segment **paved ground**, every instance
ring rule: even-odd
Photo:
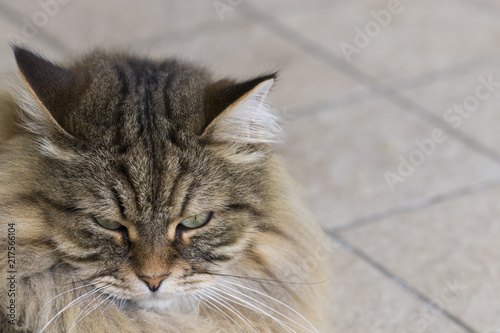
[[[278,147],[294,176],[302,185],[311,207],[331,238],[336,273],[332,317],[338,332],[474,332],[489,333],[500,332],[500,262],[498,253],[500,234],[500,88],[500,0],[429,0],[287,1],[283,0],[129,1],[63,1],[57,6],[50,0],[25,2],[0,0],[0,73],[7,72],[12,65],[8,40],[25,39],[55,59],[63,59],[94,46],[117,46],[156,56],[177,55],[208,65],[221,75],[244,77],[279,67],[283,73],[274,93],[274,106],[286,115],[288,139],[286,145]]]

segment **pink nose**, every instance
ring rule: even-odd
[[[167,275],[162,275],[158,276],[140,276],[139,278],[145,282],[150,290],[153,292],[157,291],[159,288],[163,280],[164,280],[169,276]]]

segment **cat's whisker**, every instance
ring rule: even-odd
[[[229,301],[256,312],[260,313],[269,318],[280,325],[282,327],[288,332],[290,332],[294,333],[295,331],[287,325],[284,321],[279,319],[266,311],[253,304],[233,295],[228,295],[232,297],[230,298],[223,295],[219,296],[222,297],[228,300]]]
[[[224,299],[227,300],[227,301],[238,305],[255,311],[256,309],[256,307],[258,311],[256,312],[262,313],[266,311],[263,311],[263,310],[253,305],[249,305],[238,301],[239,300],[232,299],[221,294],[218,294],[219,297]],[[271,317],[268,313],[265,313],[266,316]]]
[[[203,274],[219,276],[227,278],[232,278],[252,281],[254,282],[258,282],[261,284],[267,284],[282,287],[282,284],[299,285],[312,285],[321,284],[326,282],[329,280],[325,280],[317,282],[296,282],[279,280],[263,278],[248,276],[242,276],[227,274],[218,273],[210,272],[199,272],[199,274]]]
[[[110,275],[113,271],[114,270],[110,270],[106,271],[101,271],[87,278],[83,278],[83,277],[79,280],[69,282],[65,284],[64,285],[80,283],[84,283],[89,281],[93,281],[101,277],[102,277]]]
[[[200,295],[198,295],[199,300],[200,304],[204,306],[209,310],[214,313],[218,314],[212,307],[211,303],[207,302],[207,300],[203,297]]]
[[[240,318],[246,324],[250,325],[250,326],[254,332],[258,333],[258,332],[253,324],[238,310],[233,306],[224,300],[224,298],[219,296],[218,294],[210,290],[205,290],[205,292],[211,294],[213,300],[214,298],[220,304],[232,312]]]
[[[119,301],[119,303],[118,308],[122,309],[124,305],[124,304],[127,300],[125,298],[121,298]]]
[[[54,272],[51,274],[55,275],[69,277],[81,279],[85,278],[81,276],[67,274],[57,273]],[[74,272],[78,271],[75,268]]]
[[[40,312],[51,302],[57,298],[65,294],[75,290],[87,287],[92,286],[92,284],[88,284],[83,286],[73,288],[69,290],[63,292],[59,294],[52,298],[44,304],[40,310]]]
[[[318,333],[317,329],[311,325],[313,330],[310,329],[299,323],[295,320],[286,315],[263,302],[264,301],[260,301],[253,297],[236,289],[226,286],[220,283],[219,286],[229,289],[231,292],[228,294],[232,297],[237,297],[232,294],[235,293],[239,294],[248,299],[261,305],[270,310],[278,315],[283,317],[289,324],[306,331],[312,333]],[[303,319],[308,323],[310,323],[302,315],[282,302],[280,303]],[[267,297],[275,301],[280,302],[279,301],[270,296],[257,291],[251,288],[247,288],[250,290]],[[237,286],[246,287],[244,286],[236,284]],[[280,322],[285,323],[284,320]]]
[[[237,297],[232,293],[236,293],[254,302],[255,302],[268,309],[280,316],[284,318],[285,321],[281,321],[284,323],[288,322],[289,324],[307,332],[314,333],[319,333],[317,329],[306,319],[299,313],[285,304],[279,301],[268,295],[262,293],[258,291],[251,288],[247,288],[250,290],[267,297],[281,304],[292,311],[292,312],[296,314],[305,321],[311,326],[312,330],[286,315],[270,306],[259,300],[236,289],[226,286],[220,283],[219,286],[223,287],[231,291],[225,294],[233,297]],[[239,285],[238,286],[246,288],[245,286]],[[237,298],[242,301],[244,301],[240,298]]]
[[[317,329],[310,322],[310,321],[297,311],[281,301],[264,293],[249,287],[229,281],[225,280],[225,282],[237,287],[241,287],[242,288],[256,293],[267,298],[284,306],[288,309],[290,310],[304,320],[313,330],[314,331],[312,331],[297,323],[298,325],[311,332],[319,333]],[[227,286],[221,285],[229,289],[236,291],[236,290]],[[246,294],[239,292],[240,293],[244,295]]]
[[[237,321],[224,311],[221,309],[216,305],[212,302],[215,302],[219,304],[221,304],[209,296],[208,295],[204,295],[206,298],[205,297],[205,302],[207,302],[213,307],[223,314],[239,327],[241,330],[241,331],[246,333],[246,331],[239,325]],[[206,299],[207,297],[209,299]]]
[[[107,300],[109,296],[104,298],[102,301],[95,306],[86,314],[81,318],[80,317],[83,313],[87,307],[88,307],[94,302],[104,295],[105,296],[106,296],[105,291],[101,291],[101,293],[90,302],[84,308],[77,317],[72,325],[69,330],[68,333],[71,332],[74,327],[82,320],[96,309],[103,303]],[[80,318],[79,320],[77,319]]]
[[[197,296],[199,300],[200,304],[206,306],[206,308],[210,310],[211,311],[216,313],[213,308],[212,309],[212,304],[207,301],[207,299],[200,294]]]
[[[38,332],[41,333],[57,318],[65,311],[78,303],[89,297],[93,294],[99,291],[99,289],[94,289],[80,296],[68,304],[61,310],[49,320],[45,326]]]
[[[199,313],[200,304],[199,303],[199,299],[195,296],[197,295],[183,295],[182,297],[184,301],[184,302],[189,303],[189,306],[196,315],[200,314]]]
[[[79,322],[89,314],[95,309],[95,307],[93,308],[85,315],[80,319],[80,318],[86,309],[89,307],[100,298],[104,295],[106,295],[105,293],[106,291],[105,290],[110,288],[103,288],[99,291],[99,295],[97,296],[92,300],[81,310],[79,314],[75,319],[73,323],[68,332],[72,332],[71,331],[76,325]],[[98,305],[99,306],[101,303],[98,304]]]
[[[109,297],[105,300],[109,299],[110,300],[108,304],[101,313],[96,320],[97,322],[100,318],[108,308],[111,304],[113,304],[117,297],[116,295],[109,295]],[[110,297],[111,298],[112,298],[111,300]]]
[[[45,325],[39,332],[40,333],[41,333],[58,317],[65,311],[71,307],[72,306],[82,301],[90,296],[96,292],[98,291],[94,289],[78,297],[69,303],[61,310],[48,321]]]
[[[227,299],[234,302],[247,308],[258,312],[270,318],[284,328],[289,332],[295,332],[287,325],[281,320],[277,318],[269,313],[263,310],[254,304],[251,303],[239,297],[234,295],[231,293],[226,292],[215,287],[211,287],[216,290],[217,290],[221,293],[225,294],[243,303],[239,303],[231,299],[227,298],[225,299]],[[261,304],[275,312],[276,312],[281,315],[281,314],[275,310],[256,300],[255,299],[244,294],[241,295],[248,297],[251,300]],[[283,315],[287,319],[292,320],[287,317]]]
[[[236,299],[228,297],[220,293],[220,290],[218,294],[214,289],[213,293],[220,299],[222,299],[228,301],[224,303],[228,304],[231,303],[244,307],[244,308],[252,310],[265,315],[266,316],[271,318],[276,321],[279,321],[279,319],[275,318],[274,317],[263,310],[252,304],[248,303],[245,304],[243,300],[240,301],[239,302],[237,296]]]

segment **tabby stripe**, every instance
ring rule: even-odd
[[[185,216],[184,215],[187,205],[191,199],[194,193],[194,189],[196,186],[196,182],[193,181],[189,186],[185,194],[181,207],[181,216]]]
[[[236,243],[240,240],[239,233],[234,232],[235,235],[231,236],[228,236],[226,231],[225,233],[222,233],[216,237],[213,237],[213,241],[209,243],[211,246],[216,247],[225,247],[230,246]]]
[[[111,189],[115,197],[117,205],[118,205],[120,212],[121,215],[123,219],[127,219],[126,217],[125,210],[125,206],[122,199],[120,195],[117,191],[115,187],[111,187]]]
[[[189,281],[183,281],[182,284],[183,286],[186,285],[198,284],[204,281],[200,279],[195,279],[197,280]],[[199,286],[195,286],[185,290],[185,292],[187,292],[193,290],[199,290],[200,288]]]
[[[154,116],[150,109],[154,106],[151,105],[151,93],[149,89],[149,82],[144,82],[143,102],[144,108],[144,115],[148,133],[150,135],[146,135],[146,138],[151,151],[150,154],[151,161],[150,172],[150,191],[153,214],[155,213],[157,206],[156,204],[158,196],[158,187],[157,187],[154,175],[156,170],[158,166],[156,155],[156,149],[154,136],[155,136],[153,129]]]
[[[264,223],[266,224],[258,224],[255,226],[257,230],[261,232],[265,232],[272,233],[278,236],[294,241],[291,237],[275,226],[269,223]]]
[[[70,214],[80,213],[81,211],[76,207],[66,204],[60,203],[48,197],[42,192],[36,192],[32,194],[22,194],[17,197],[24,203],[28,202],[36,205],[41,206],[42,203],[51,207],[57,210]]]
[[[163,101],[165,112],[167,116],[168,120],[172,118],[172,113],[173,109],[172,108],[171,101],[169,93],[168,93],[175,77],[175,73],[173,71],[172,73],[168,73],[165,82],[163,89]]]
[[[136,96],[136,98],[139,93],[141,89],[139,88],[145,88],[141,74],[141,70],[139,69],[134,65],[130,62],[128,64],[131,71],[134,76],[135,81],[134,82],[134,86],[133,84]],[[142,137],[145,130],[146,125],[145,124],[145,120],[143,117],[143,112],[137,112],[136,115],[136,120],[139,126],[139,134],[138,132],[139,137]],[[145,105],[141,104],[137,106],[140,107],[145,107],[143,106]]]
[[[153,213],[156,213],[160,209],[160,205],[157,204],[163,192],[165,187],[163,173],[163,162],[165,157],[163,153],[164,149],[161,138],[163,135],[151,132],[152,136],[151,137],[152,155],[153,165],[151,184],[154,205],[153,206]],[[154,98],[158,99],[162,95],[158,93],[158,82],[156,78],[160,76],[161,73],[155,73],[155,75],[149,80],[148,85],[150,95],[149,96],[150,109],[155,109]],[[157,128],[156,112],[154,112],[150,115],[151,121],[151,125],[155,132],[159,131],[158,126]]]
[[[191,270],[189,271],[184,273],[182,277],[183,278],[185,279],[186,278],[193,276],[195,273],[195,271]]]
[[[213,263],[214,262],[226,262],[232,260],[233,258],[226,255],[221,254],[207,253],[201,253],[201,257],[207,262]]]
[[[159,156],[156,155],[156,148],[154,128],[155,119],[154,118],[154,113],[150,110],[155,106],[151,104],[153,98],[152,93],[156,90],[155,87],[157,84],[154,73],[146,78],[145,73],[150,74],[150,69],[143,65],[136,64],[129,62],[137,82],[138,88],[142,88],[142,90],[138,89],[136,90],[142,94],[142,115],[141,119],[144,123],[147,129],[147,134],[144,138],[146,145],[150,150],[151,161],[150,172],[150,186],[151,190],[149,199],[152,203],[156,203],[158,198],[161,185],[159,181],[156,181],[155,172],[160,171],[160,164],[158,160]],[[156,205],[153,205],[153,214],[155,214]]]
[[[177,74],[174,72],[170,72],[172,73],[168,73],[163,88],[163,100],[164,108],[166,115],[166,119],[170,120],[176,117],[173,113],[174,109],[172,106],[172,103],[169,92],[171,91],[171,87],[175,79]],[[178,135],[177,135],[180,131],[180,129],[170,123],[168,129],[168,133],[165,134],[169,140],[172,145],[180,147],[181,146],[179,140]]]
[[[257,209],[250,204],[242,203],[232,204],[227,206],[229,209],[237,211],[246,211],[251,213],[254,217],[258,218],[262,218],[263,214]],[[256,229],[261,232],[266,232],[273,233],[279,236],[285,237],[289,239],[289,238],[283,231],[279,229],[275,226],[269,223],[260,223],[255,225]]]
[[[244,203],[234,203],[236,204],[231,204],[226,207],[230,210],[239,211],[245,211],[251,213],[251,215],[255,216],[256,217],[261,217],[262,215],[260,212],[260,211],[250,204]]]
[[[119,82],[121,83],[120,98],[116,106],[117,116],[116,122],[119,124],[119,127],[115,134],[115,144],[119,147],[122,154],[126,153],[130,145],[125,139],[125,135],[122,131],[125,127],[125,115],[124,106],[125,102],[128,97],[130,89],[129,85],[124,69],[117,66],[114,67],[117,73]]]
[[[171,207],[174,203],[174,198],[176,195],[176,191],[178,187],[178,184],[183,177],[184,177],[185,171],[183,167],[183,163],[181,163],[181,165],[179,173],[177,174],[172,186],[171,185],[170,191],[170,195],[168,199],[168,205]]]
[[[94,262],[100,259],[100,253],[95,253],[84,256],[75,256],[71,254],[65,253],[65,259],[68,259],[77,262]]]
[[[117,171],[122,177],[128,185],[129,187],[132,191],[134,196],[135,206],[139,205],[138,204],[138,194],[134,186],[133,185],[132,179],[130,175],[129,171],[126,165],[120,162],[117,166]]]
[[[245,251],[245,253],[246,257],[257,264],[261,266],[264,272],[267,276],[268,271],[267,268],[265,268],[266,263],[267,264],[263,257],[258,254],[253,250],[254,248],[255,247],[251,244],[250,244]]]

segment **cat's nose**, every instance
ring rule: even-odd
[[[168,277],[168,273],[167,275],[153,276],[139,276],[139,278],[145,282],[150,290],[153,292],[157,291],[159,288],[163,280],[164,280]]]

